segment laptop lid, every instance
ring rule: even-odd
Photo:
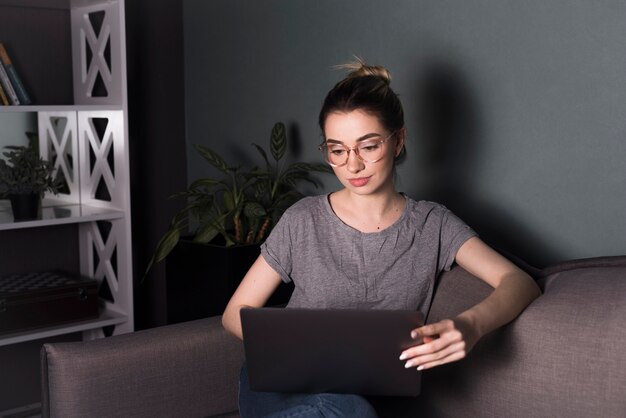
[[[308,393],[326,392],[392,396],[415,396],[419,394],[421,373],[412,368],[407,370],[399,359],[400,352],[416,343],[410,336],[410,330],[423,325],[423,314],[417,311],[277,308],[247,308],[241,310],[244,345],[251,389],[261,391]]]

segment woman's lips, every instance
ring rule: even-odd
[[[362,187],[368,184],[370,177],[365,177],[361,178],[353,178],[348,180],[352,186],[357,187]]]

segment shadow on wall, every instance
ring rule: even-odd
[[[449,63],[437,61],[420,70],[420,78],[416,86],[418,133],[421,150],[418,163],[426,184],[425,198],[444,204],[477,231],[483,240],[499,250],[513,254],[536,267],[542,267],[564,258],[556,249],[550,247],[546,239],[530,225],[526,225],[513,217],[511,208],[501,207],[497,202],[485,200],[473,192],[478,181],[475,174],[481,163],[483,132],[483,117],[478,97],[460,71]]]

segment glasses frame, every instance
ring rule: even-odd
[[[350,151],[353,151],[354,153],[360,161],[370,163],[376,163],[384,158],[384,154],[379,158],[373,161],[364,160],[359,153],[358,146],[359,148],[360,143],[359,143],[353,147],[349,147],[344,144],[339,142],[334,145],[342,146],[346,150],[347,154],[345,162],[341,164],[335,164],[330,162],[328,158],[328,144],[326,139],[324,142],[318,146],[319,151],[321,152],[325,161],[332,167],[340,167],[344,166],[348,163],[350,156]],[[392,139],[397,132],[395,131],[383,138],[375,141],[378,145],[382,145]],[[363,142],[367,142],[367,140]]]

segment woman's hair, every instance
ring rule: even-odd
[[[401,102],[390,86],[391,78],[388,70],[383,67],[366,65],[362,59],[357,58],[355,62],[337,66],[337,68],[350,70],[349,74],[335,85],[325,98],[319,117],[320,128],[324,133],[324,125],[329,114],[335,112],[349,112],[358,109],[378,117],[383,127],[391,133],[398,131],[404,127],[404,114]]]

